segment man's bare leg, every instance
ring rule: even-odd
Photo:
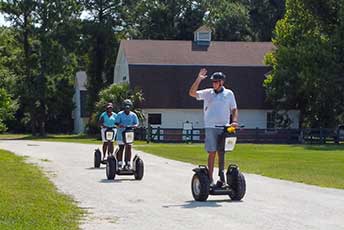
[[[107,142],[103,142],[103,147],[102,145],[103,153],[103,159],[104,161],[105,157],[108,145]]]
[[[113,154],[114,150],[113,142],[108,142],[108,155]]]
[[[218,152],[218,160],[219,172],[218,176],[219,175],[221,182],[225,182],[224,169],[224,154],[226,153],[222,152]]]
[[[209,178],[210,182],[214,181],[213,180],[213,174],[214,164],[216,153],[217,152],[208,152],[208,162]]]

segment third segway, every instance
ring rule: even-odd
[[[95,168],[99,168],[101,164],[106,164],[106,159],[102,160],[101,157],[101,152],[99,148],[97,148],[94,153],[94,166]],[[118,131],[114,128],[108,127],[105,131],[105,140],[109,142],[114,140],[115,135],[116,137],[116,131]],[[109,153],[110,156],[113,153]]]

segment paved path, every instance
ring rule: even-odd
[[[137,151],[142,156],[145,163],[145,175],[142,181],[135,181],[132,176],[116,177],[115,181],[106,180],[104,165],[101,169],[93,169],[93,150],[98,146],[82,144],[43,142],[25,141],[0,141],[0,149],[6,149],[14,152],[19,155],[29,156],[28,160],[43,167],[59,190],[70,195],[79,202],[80,207],[87,209],[89,213],[80,228],[85,229],[95,229],[99,230],[110,229],[140,230],[163,229],[184,229],[211,230],[216,228],[223,229],[264,229],[286,229],[290,230],[309,229],[344,229],[344,190],[327,189],[253,175],[245,174],[247,185],[247,193],[242,202],[231,202],[227,196],[210,197],[208,202],[194,202],[190,189],[193,165],[157,157]]]

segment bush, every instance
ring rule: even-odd
[[[141,123],[145,120],[144,116],[140,107],[141,104],[144,99],[142,91],[138,89],[130,89],[128,84],[124,83],[125,84],[113,84],[106,88],[102,90],[99,94],[99,100],[96,104],[96,112],[92,113],[86,128],[86,132],[89,134],[94,134],[99,132],[98,122],[100,114],[105,111],[105,107],[107,103],[112,102],[114,107],[113,111],[117,113],[122,110],[122,104],[125,99],[130,99],[133,103],[133,107],[132,111],[136,113]]]

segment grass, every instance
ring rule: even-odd
[[[325,187],[330,187],[344,189],[344,145],[296,145],[238,144],[234,152],[227,154],[227,165],[230,163],[235,163],[239,165],[242,171],[266,176]],[[136,141],[134,146],[137,149],[159,156],[180,161],[189,162],[195,164],[207,164],[207,155],[205,152],[203,144],[161,144],[153,143],[147,144],[143,141]],[[14,139],[62,142],[68,142],[100,145],[101,141],[94,138],[83,135],[51,135],[45,138],[39,138],[28,135],[0,135],[0,139],[4,139],[10,137]]]
[[[25,138],[29,136],[28,134],[10,134],[4,133],[6,134],[0,134],[0,140],[10,140],[17,139],[21,139]]]
[[[30,140],[41,141],[62,142],[78,143],[89,144],[98,144],[102,142],[95,137],[90,137],[86,135],[76,135],[78,134],[72,135],[49,135],[45,137],[38,137],[27,134],[0,134],[0,140]]]
[[[230,163],[235,163],[239,165],[242,171],[266,176],[325,187],[344,189],[344,146],[340,145],[323,145],[319,146],[311,145],[272,145],[242,144],[238,144],[233,152],[226,154],[227,165]],[[159,156],[185,162],[189,162],[195,164],[207,164],[207,153],[205,152],[203,144],[149,144],[136,146],[137,149]]]
[[[83,210],[79,209],[73,200],[67,196],[59,193],[51,182],[46,178],[38,167],[24,162],[25,157],[20,157],[0,149],[0,229],[23,229],[27,230],[46,229],[78,229],[79,222],[83,214]]]
[[[49,135],[45,137],[37,137],[27,134],[0,134],[0,140],[31,140],[38,141],[59,142],[75,143],[88,144],[95,144],[99,145],[102,143],[101,140],[96,137],[92,137],[85,135],[76,135],[78,134],[69,135],[63,134]],[[145,141],[135,141],[136,144],[141,144],[139,145],[146,143]]]

